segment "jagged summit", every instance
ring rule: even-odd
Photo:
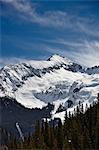
[[[0,97],[2,97],[9,96],[7,97],[13,98],[24,106],[30,108],[37,108],[35,107],[41,108],[44,106],[46,106],[48,102],[54,103],[55,104],[55,108],[53,114],[55,114],[57,110],[57,109],[61,103],[65,106],[67,107],[67,101],[71,101],[72,105],[70,106],[72,107],[76,106],[78,104],[79,100],[84,104],[87,100],[89,104],[90,103],[94,100],[97,95],[99,91],[99,66],[95,67],[86,69],[82,68],[82,66],[76,63],[74,63],[67,58],[54,54],[56,55],[51,56],[49,60],[39,61],[31,60],[18,64],[6,66],[0,70]]]
[[[58,54],[54,54],[50,56],[47,60],[49,61],[55,57],[58,58],[64,58],[64,57]]]
[[[53,55],[47,60],[52,61],[58,62],[61,63],[59,62],[66,64],[68,64],[72,62],[71,60],[70,60],[66,57],[60,56],[59,54],[55,54]]]
[[[40,69],[47,68],[51,67],[60,66],[64,64],[64,65],[68,65],[72,63],[73,62],[68,59],[68,58],[60,56],[61,55],[56,54],[54,55],[53,55],[47,60],[38,60],[40,61],[36,60],[28,60],[18,64],[13,64],[15,65],[11,64],[7,66],[4,66],[1,70],[0,68],[0,73],[2,70],[6,70],[6,71],[11,69],[22,68],[25,66],[26,68],[26,66],[35,68],[36,69]]]
[[[70,70],[74,72],[78,71],[83,72],[87,72],[85,73],[92,74],[99,73],[99,66],[95,66],[90,68],[85,68],[78,64],[72,61],[66,57],[60,56],[59,54],[55,54],[53,55],[49,58],[46,60],[29,60],[22,62],[18,64],[14,64],[14,65],[12,64],[5,66],[4,67],[0,69],[0,73],[5,70],[6,71],[11,69],[11,70],[19,68],[21,69],[27,66],[28,68],[31,67],[37,69],[42,69],[51,67],[52,68],[58,68],[56,67],[60,68],[60,66],[65,68],[66,69]]]

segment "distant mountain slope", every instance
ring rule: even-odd
[[[26,108],[20,104],[14,99],[13,99],[6,97],[4,98],[0,98],[0,127],[7,129],[7,131],[9,131],[14,134],[18,136],[19,136],[19,135],[18,131],[16,127],[16,123],[18,123],[22,129],[23,134],[25,135],[30,132],[33,132],[34,131],[35,123],[37,120],[41,120],[47,116],[49,118],[51,117],[50,112],[53,110],[54,106],[50,104],[47,105],[47,107],[43,107],[42,109],[37,108],[35,109],[30,109]]]
[[[47,105],[48,102],[53,103],[54,103],[55,107],[55,108],[52,113],[54,117],[55,116],[58,108],[59,108],[60,104],[67,109],[72,111],[74,107],[78,105],[79,101],[81,101],[81,103],[87,103],[89,104],[96,100],[97,94],[99,91],[99,66],[97,66],[90,68],[85,68],[78,64],[73,62],[67,58],[62,57],[58,55],[54,55],[51,57],[46,61],[33,61],[33,60],[18,64],[6,66],[1,69],[0,72],[0,97],[8,97],[16,99],[16,101],[27,108],[42,108]]]

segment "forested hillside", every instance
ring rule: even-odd
[[[25,137],[24,138],[23,142],[22,139],[18,139],[5,131],[6,130],[1,129],[2,137],[5,139],[4,144],[8,146],[8,148],[12,150],[13,149],[31,150],[40,149],[46,149],[51,150],[49,149],[56,150],[69,150],[73,149],[78,150],[89,150],[87,149],[98,150],[99,148],[98,144],[99,130],[99,95],[98,97],[98,103],[93,103],[92,107],[90,104],[90,108],[87,108],[87,104],[86,107],[87,110],[84,114],[83,109],[83,105],[78,104],[80,105],[74,110],[74,114],[69,113],[69,116],[67,116],[67,111],[66,111],[64,124],[63,125],[60,119],[53,120],[55,121],[48,122],[48,121],[47,117],[46,120],[41,122],[38,119],[35,124],[35,133],[30,133]]]

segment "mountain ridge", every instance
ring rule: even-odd
[[[42,108],[47,105],[48,102],[53,103],[54,103],[55,107],[54,111],[52,112],[53,116],[54,116],[61,103],[67,110],[67,108],[72,111],[75,106],[77,106],[80,100],[82,104],[88,102],[88,104],[92,103],[96,98],[97,94],[99,90],[99,66],[97,66],[90,68],[85,68],[80,65],[76,63],[75,63],[67,58],[59,56],[60,55],[52,55],[48,60],[44,61],[33,61],[33,60],[18,64],[6,66],[1,69],[0,72],[0,97],[4,97],[7,96],[15,99],[21,104],[27,108]],[[72,102],[70,108],[68,108],[68,102]]]

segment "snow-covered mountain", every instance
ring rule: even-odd
[[[51,104],[52,102],[55,106],[55,107],[52,113],[53,117],[58,117],[61,113],[61,117],[63,112],[59,113],[56,113],[58,108],[59,108],[61,103],[64,108],[66,108],[72,111],[74,107],[78,105],[79,101],[85,105],[86,103],[90,104],[94,101],[96,100],[97,94],[98,92],[99,94],[99,66],[97,66],[90,68],[85,68],[78,64],[73,62],[67,58],[62,57],[58,55],[54,55],[51,57],[46,61],[33,61],[33,60],[18,64],[6,66],[1,69],[0,72],[0,97],[8,97],[16,99],[16,101],[27,108],[41,108],[47,105],[49,101]]]

